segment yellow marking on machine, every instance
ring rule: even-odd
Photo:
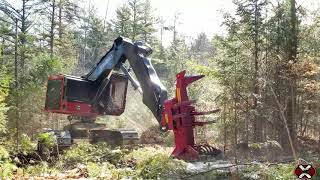
[[[166,124],[168,124],[169,118],[168,119],[168,114],[165,114],[165,118]]]
[[[181,97],[180,88],[176,88],[176,95],[179,103],[180,101],[181,103]]]

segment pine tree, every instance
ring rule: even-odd
[[[126,37],[131,37],[132,28],[131,27],[131,12],[129,7],[125,4],[118,8],[117,7],[116,13],[116,17],[115,19],[111,21],[113,26],[114,26],[114,31],[119,35]]]
[[[154,15],[153,14],[154,11],[152,7],[151,6],[150,0],[145,0],[145,1],[143,4],[143,12],[141,26],[142,24],[142,35],[144,42],[148,43],[152,45],[154,44],[155,40],[154,40],[155,38],[153,34],[157,31],[156,30],[154,26],[156,22],[156,19]]]
[[[203,32],[198,35],[198,36],[191,45],[191,57],[196,59],[195,60],[200,64],[208,64],[208,59],[214,55],[214,48],[207,36],[206,33]]]
[[[83,22],[80,28],[81,31],[76,35],[77,43],[80,52],[79,55],[79,62],[78,66],[81,70],[78,69],[77,73],[84,73],[94,65],[100,58],[104,54],[105,54],[110,45],[110,36],[113,36],[113,34],[109,32],[107,36],[107,31],[104,26],[103,20],[97,17],[95,13],[95,8],[93,7],[89,12],[88,16],[83,18]]]
[[[142,23],[143,19],[143,4],[141,0],[129,0],[128,4],[131,12],[131,24],[130,22],[131,30],[131,35],[130,37],[133,41],[138,40],[140,39],[142,34],[143,34],[143,27]]]
[[[260,111],[258,105],[259,98],[257,98],[261,96],[260,88],[258,83],[259,75],[260,69],[259,71],[260,62],[262,58],[260,57],[262,45],[261,34],[264,32],[262,24],[263,19],[261,15],[263,9],[267,4],[266,0],[248,0],[244,1],[236,1],[236,5],[238,6],[237,11],[237,15],[239,15],[241,19],[238,23],[238,27],[241,32],[242,36],[240,36],[241,40],[245,42],[247,47],[250,48],[252,56],[250,59],[252,59],[252,96],[253,102],[252,106],[253,118],[254,141],[259,142],[263,141],[263,123]],[[234,33],[240,33],[239,32]]]

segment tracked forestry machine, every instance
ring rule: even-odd
[[[126,140],[128,142],[137,140],[138,136],[135,131],[117,131],[109,130],[102,124],[94,123],[97,116],[107,115],[118,116],[122,114],[125,109],[128,81],[130,81],[134,88],[142,93],[143,98],[143,102],[151,111],[159,123],[162,131],[172,130],[174,134],[175,144],[175,148],[172,154],[174,157],[182,159],[198,159],[200,154],[217,156],[222,152],[208,145],[196,145],[194,139],[194,128],[197,126],[202,126],[213,122],[197,122],[195,116],[209,114],[217,112],[218,110],[206,112],[197,112],[193,105],[195,101],[189,100],[186,86],[203,77],[203,75],[195,76],[186,76],[186,71],[182,71],[176,75],[176,91],[175,96],[171,99],[167,99],[167,90],[161,82],[148,56],[152,53],[152,49],[147,45],[141,42],[135,42],[119,36],[114,42],[112,47],[93,68],[89,73],[81,77],[77,77],[63,74],[50,76],[48,80],[46,101],[45,108],[46,112],[67,114],[69,119],[78,121],[70,124],[66,130],[70,131],[72,139],[80,138],[85,136],[89,138],[91,142],[105,141],[109,144],[123,145]],[[130,68],[125,66],[126,60],[130,64]],[[130,69],[132,69],[136,79],[133,78]]]

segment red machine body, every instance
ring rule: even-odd
[[[98,86],[93,82],[84,79],[80,77],[65,75],[54,75],[49,77],[48,80],[45,109],[48,112],[66,114],[74,116],[85,117],[90,117],[90,118],[105,114],[110,115],[120,115],[124,112],[126,100],[126,96],[128,80],[124,75],[118,74],[113,74],[110,79],[110,82],[103,92],[103,94],[99,100],[99,102],[92,101],[97,92]]]
[[[48,85],[46,101],[45,110],[49,112],[66,114],[82,116],[87,117],[97,116],[98,114],[92,107],[92,106],[89,102],[79,101],[69,101],[65,96],[66,87],[65,89],[66,76],[64,75],[53,75],[48,78]],[[50,100],[56,102],[53,104],[49,105]]]
[[[196,145],[194,139],[194,131],[193,129],[197,126],[202,126],[206,124],[212,123],[215,121],[205,122],[199,122],[195,120],[195,115],[204,115],[214,113],[219,111],[219,109],[207,112],[197,112],[192,104],[196,101],[190,101],[188,95],[187,90],[187,86],[192,83],[204,77],[204,75],[194,76],[185,76],[186,71],[182,71],[176,75],[176,92],[175,97],[169,100],[165,101],[163,108],[163,113],[161,125],[174,132],[175,144],[175,148],[173,152],[172,151],[172,156],[181,159],[199,159],[199,154],[204,153],[219,154],[221,150],[218,150],[210,146],[206,145]]]

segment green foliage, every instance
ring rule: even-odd
[[[251,148],[257,150],[261,149],[261,144],[257,143],[253,143],[248,146]]]
[[[119,35],[126,37],[131,37],[131,30],[130,23],[131,13],[130,8],[126,5],[120,6],[122,7],[117,8],[116,13],[116,17],[112,22],[115,29],[115,32]]]
[[[126,169],[120,170],[125,172],[131,174],[129,175],[139,177],[145,179],[166,178],[164,177],[171,178],[177,177],[180,175],[182,176],[185,172],[186,164],[182,161],[176,159],[172,159],[169,155],[172,149],[170,148],[166,148],[158,146],[153,147],[147,147],[136,149],[132,151],[123,158],[124,162],[135,162],[134,173],[130,170]]]
[[[135,161],[140,162],[144,161],[151,158],[156,155],[159,154],[169,154],[171,150],[172,149],[166,149],[162,147],[158,146],[154,147],[145,147],[137,149],[135,149],[131,152],[123,157],[127,161],[131,159],[135,159]]]
[[[188,70],[188,71],[195,72],[198,74],[200,74],[204,75],[208,78],[214,78],[218,76],[217,71],[217,70],[213,68],[215,67],[212,67],[196,63],[193,61],[189,61],[187,62]]]
[[[115,170],[115,166],[107,162],[99,163],[94,163],[90,162],[87,164],[87,168],[89,177],[99,178],[108,179],[112,179],[113,175],[114,177],[116,173]]]
[[[15,165],[11,163],[11,160],[9,154],[6,149],[2,146],[0,144],[0,179],[6,179],[11,177],[14,169],[16,169],[16,167]]]
[[[109,48],[112,44],[110,40],[117,38],[113,34],[113,32],[109,26],[110,24],[107,25],[102,19],[97,17],[96,10],[93,6],[82,20],[83,25],[77,30],[74,36],[75,36],[76,43],[72,46],[76,47],[76,51],[73,57],[74,59],[78,54],[78,62],[77,67],[72,71],[78,75],[82,75],[92,68],[93,65],[98,62],[101,57],[106,53],[107,48]]]
[[[227,172],[219,171],[210,171],[208,172],[207,172],[203,174],[192,175],[189,177],[190,176],[185,176],[187,177],[182,179],[191,180],[201,180],[205,179],[216,180],[233,179],[231,177],[231,173]],[[238,179],[240,178],[236,178],[234,179]],[[243,179],[245,179],[244,177]]]
[[[206,33],[202,32],[201,32],[191,45],[190,49],[191,51],[190,55],[195,61],[199,65],[203,65],[207,68],[210,64],[209,60],[213,57],[215,52],[215,48],[213,47],[213,43],[209,40]]]
[[[13,173],[13,172],[16,168],[17,167],[13,164],[9,162],[3,162],[5,163],[0,163],[0,179],[10,179],[12,177]]]
[[[160,148],[147,147],[134,150],[128,154],[123,150],[115,150],[111,151],[105,144],[92,145],[88,144],[79,144],[64,153],[62,160],[65,166],[71,167],[79,163],[85,164],[87,168],[89,176],[91,177],[107,179],[122,178],[135,178],[152,179],[158,177],[176,177],[184,173],[186,166],[183,161],[170,158],[166,149]]]
[[[168,133],[164,138],[166,146],[171,147],[173,147],[175,142],[174,141],[174,134],[172,133]]]
[[[56,145],[56,140],[53,134],[49,132],[45,132],[47,133],[39,133],[38,136],[38,143],[42,144],[43,145],[47,148],[51,148],[54,147],[55,143]]]
[[[42,83],[46,82],[48,76],[53,74],[60,73],[62,73],[61,72],[63,68],[63,62],[61,58],[55,57],[51,58],[49,54],[47,53],[41,53],[32,60],[33,66],[32,64],[33,67],[30,73],[31,78],[34,83],[42,84]]]
[[[295,179],[295,176],[293,172],[296,166],[293,164],[280,164],[276,165],[269,166],[263,165],[251,165],[246,167],[237,174],[238,178],[243,179],[252,180],[261,179],[265,179],[284,180],[288,180]]]
[[[13,129],[18,125],[20,133],[22,132],[28,134],[34,133],[37,128],[40,128],[41,124],[33,117],[38,117],[42,112],[43,107],[45,98],[45,91],[46,89],[44,85],[47,80],[48,76],[54,74],[61,73],[68,69],[68,68],[72,68],[71,62],[64,61],[60,58],[55,56],[51,59],[49,53],[39,53],[30,60],[29,64],[32,68],[29,70],[24,72],[24,81],[19,81],[19,88],[13,89],[7,99],[8,104],[12,107],[8,112],[8,126]],[[25,126],[20,126],[19,123],[25,123]]]
[[[125,4],[116,9],[116,18],[111,21],[114,27],[114,31],[119,35],[130,38],[133,40],[143,40],[147,43],[154,44],[155,40],[153,35],[156,31],[154,26],[156,21],[151,4],[149,0],[130,0]]]
[[[271,166],[266,169],[265,169],[261,171],[265,173],[264,177],[270,179],[289,180],[294,178],[293,170],[295,169],[295,165],[293,164],[279,164],[275,166]]]
[[[116,178],[123,179],[128,179],[132,178],[135,179],[139,179],[140,177],[138,175],[136,170],[129,168],[120,168],[116,169],[112,171],[113,177],[113,179],[118,179]]]
[[[10,77],[7,73],[7,69],[5,66],[1,65],[0,68],[1,68],[0,73],[0,135],[6,132],[6,113],[8,109],[5,102],[4,101],[7,96],[8,96],[9,92]],[[0,54],[0,59],[2,58]],[[1,54],[1,50],[0,52]]]
[[[82,143],[80,144],[75,146],[65,152],[63,156],[63,159],[65,163],[70,165],[74,165],[78,163],[83,163],[85,164],[91,162],[104,162],[106,161],[111,163],[112,164],[116,165],[123,155],[122,151],[116,150],[110,150],[106,144],[104,143],[98,144],[94,144]]]
[[[167,155],[161,154],[156,154],[156,155],[143,161],[139,163],[137,167],[140,172],[139,175],[144,179],[156,179],[160,177],[172,178],[176,177],[181,176],[185,173],[185,169],[186,165],[182,161],[174,159],[173,159]]]
[[[22,134],[20,140],[20,146],[22,153],[26,155],[31,153],[35,152],[36,148],[36,143],[33,143],[28,135],[24,134]]]
[[[29,166],[25,168],[25,174],[31,175],[35,175],[39,176],[40,174],[40,176],[45,174],[48,175],[55,174],[61,170],[62,169],[59,169],[54,166],[48,166],[50,165],[46,162],[42,162],[44,161],[40,162],[41,163],[33,166]]]
[[[257,165],[252,165],[245,167],[245,169],[241,170],[241,172],[235,174],[239,179],[252,180],[262,179],[261,176],[261,167]]]
[[[1,103],[0,101],[0,134],[5,133],[7,128],[6,127],[7,122],[6,121],[6,116],[5,112],[6,113],[8,109],[5,104],[6,103]]]
[[[131,29],[131,36],[128,37],[132,39],[133,40],[137,40],[139,39],[139,35],[142,33],[141,30],[143,26],[142,22],[143,18],[142,15],[144,10],[143,8],[143,4],[142,0],[129,0],[128,3],[128,7],[130,8],[131,14],[132,14],[130,23]]]
[[[142,31],[142,35],[141,40],[142,38],[144,42],[149,44],[153,46],[155,44],[156,40],[155,36],[154,38],[154,32],[155,34],[156,30],[154,26],[156,21],[156,18],[153,13],[154,11],[154,10],[151,5],[151,0],[145,0],[142,6],[143,6],[142,17],[142,28],[141,26]]]
[[[10,154],[15,154],[16,150],[17,152],[17,147],[16,142],[12,137],[9,137],[1,139],[3,142],[4,143],[1,143],[2,147]]]
[[[0,164],[4,163],[8,161],[10,161],[9,153],[7,151],[3,146],[0,146]]]
[[[287,20],[288,16],[282,17],[283,13],[277,14],[283,7],[279,2],[277,9],[270,8],[266,0],[246,0],[242,1],[234,1],[237,11],[235,15],[224,14],[224,24],[227,29],[227,36],[215,36],[213,39],[215,50],[215,55],[212,59],[211,63],[216,69],[215,77],[224,91],[220,93],[223,97],[219,99],[220,107],[224,107],[224,122],[220,128],[226,136],[233,132],[233,136],[228,136],[233,141],[246,138],[250,141],[265,141],[269,136],[263,140],[262,136],[263,128],[267,123],[267,118],[273,125],[271,129],[280,124],[279,115],[277,117],[274,109],[278,108],[276,102],[269,99],[274,99],[273,95],[270,90],[270,86],[277,89],[277,97],[282,97],[282,95],[287,95],[287,87],[282,84],[284,81],[279,78],[282,74],[283,65],[286,61],[284,57],[287,53],[289,47],[287,43],[288,39],[287,35],[290,25]],[[276,14],[269,16],[264,16],[263,13],[270,10]],[[284,132],[281,127],[279,132]],[[253,132],[249,131],[252,126]]]
[[[96,152],[94,151],[96,150],[92,145],[84,143],[82,143],[80,144],[75,146],[65,152],[63,157],[64,161],[68,164],[85,163],[87,163],[91,161],[95,162],[99,160],[99,158],[91,155]]]

